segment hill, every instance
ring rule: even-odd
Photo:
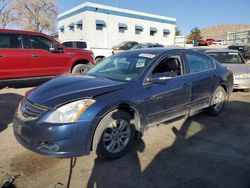
[[[223,39],[225,40],[227,36],[227,32],[231,32],[240,30],[245,29],[250,29],[250,23],[249,25],[245,24],[225,24],[223,25],[219,25],[206,28],[202,29],[201,30],[201,34],[203,37],[203,39],[211,38],[216,39]]]

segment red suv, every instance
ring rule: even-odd
[[[0,29],[0,80],[5,80],[25,78],[49,77],[67,73],[71,73],[80,74],[84,72],[87,68],[95,63],[92,52],[87,50],[81,50],[77,49],[67,48],[52,38],[44,34],[37,32],[24,31],[16,30],[4,30]]]

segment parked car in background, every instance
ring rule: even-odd
[[[231,49],[238,50],[242,55],[245,59],[250,59],[250,45],[238,44],[235,44],[228,46],[228,49]]]
[[[171,122],[178,119],[193,115],[205,109],[212,115],[218,115],[222,110],[232,91],[233,79],[232,73],[212,58],[204,54],[191,50],[181,49],[149,48],[151,49],[131,50],[108,57],[88,71],[86,76],[65,76],[56,78],[27,93],[25,97],[20,103],[15,115],[13,122],[14,134],[19,143],[25,147],[39,154],[56,157],[71,157],[89,154],[91,150],[95,151],[99,157],[113,159],[120,157],[132,147],[137,133],[141,135],[151,126]]]
[[[158,43],[142,43],[140,44],[139,44],[131,48],[131,50],[137,49],[148,48],[152,48],[163,47],[165,46]]]
[[[213,39],[205,39],[207,40],[202,40],[198,41],[199,46],[207,46],[211,45],[216,41]]]
[[[199,46],[209,46],[210,44],[208,41],[204,40],[199,40],[198,43]]]
[[[236,50],[221,49],[219,50],[206,50],[205,53],[214,58],[219,62],[230,68],[233,71],[234,75],[234,83],[233,88],[236,89],[244,89],[248,91],[249,91],[250,87],[250,68],[246,63],[244,59],[238,51]]]
[[[92,48],[90,47],[88,42],[87,41],[79,40],[67,40],[62,42],[63,45],[69,48],[75,48],[91,50],[93,52],[95,59],[96,63],[98,63],[103,60],[103,59],[112,55],[112,49],[104,48]]]
[[[35,32],[15,30],[4,30],[0,29],[0,79],[2,84],[4,80],[19,79],[34,78],[43,77],[47,77],[59,75],[67,73],[82,74],[86,69],[95,64],[93,57],[93,53],[87,50],[83,50],[66,48],[58,42],[52,38],[46,35],[39,32]]]
[[[208,38],[210,39],[206,39],[206,42],[209,44],[207,45],[212,45],[215,41],[215,39]]]
[[[211,44],[220,45],[224,45],[225,43],[225,41],[223,40],[216,40]]]
[[[129,50],[140,43],[137,42],[135,41],[125,41],[121,43],[116,46],[114,46],[112,47],[113,51],[113,54],[115,54],[125,51]]]

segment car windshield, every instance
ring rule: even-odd
[[[112,56],[104,60],[103,61],[92,68],[87,72],[87,75],[103,78],[121,81],[125,81],[128,82],[134,80],[141,74],[156,55],[154,54],[142,53],[138,53],[136,54],[120,54]]]
[[[241,56],[240,56],[238,52],[207,52],[209,53],[205,53],[212,57],[216,59],[219,62],[223,64],[243,64],[245,63]]]

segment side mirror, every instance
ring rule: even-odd
[[[50,52],[55,53],[63,53],[63,51],[64,51],[62,47],[55,43],[52,43],[51,47],[49,49]]]

